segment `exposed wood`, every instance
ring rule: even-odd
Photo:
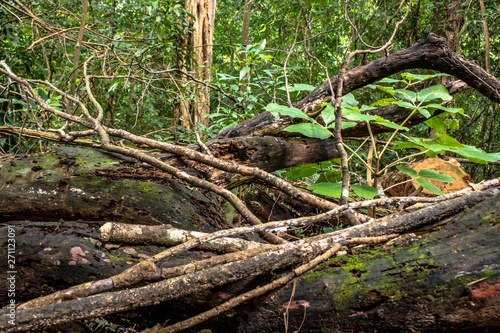
[[[186,0],[184,5],[188,12],[193,15],[195,19],[188,18],[188,21],[193,24],[193,30],[186,44],[192,48],[193,56],[188,65],[180,66],[180,68],[189,67],[191,71],[195,71],[199,80],[206,81],[210,80],[211,72],[207,66],[212,65],[213,47],[213,36],[215,8],[212,8],[215,4],[213,0]],[[193,100],[181,100],[174,110],[176,117],[181,120],[180,124],[185,128],[190,129],[196,128],[196,123],[201,123],[208,127],[208,121],[205,117],[209,112],[209,101],[210,97],[208,89],[202,85],[190,85],[189,78],[185,77],[183,83],[184,86],[193,91],[195,96]]]

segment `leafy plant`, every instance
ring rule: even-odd
[[[426,80],[441,76],[444,74],[423,75],[403,73],[400,79],[385,78],[375,85],[370,85],[370,89],[377,89],[392,96],[371,104],[358,107],[359,103],[351,93],[344,96],[341,107],[343,120],[341,124],[342,130],[363,123],[368,127],[372,146],[375,140],[370,127],[375,124],[394,129],[393,133],[381,150],[374,149],[375,169],[373,169],[363,157],[344,143],[345,147],[367,167],[375,176],[375,184],[380,175],[388,169],[395,166],[403,172],[409,175],[423,187],[438,195],[443,195],[442,191],[426,179],[432,179],[447,182],[453,181],[450,176],[440,174],[431,170],[421,170],[419,173],[400,164],[405,159],[421,154],[432,156],[449,151],[465,157],[474,162],[481,163],[500,160],[500,153],[491,154],[472,146],[464,145],[446,134],[446,125],[438,118],[432,117],[436,112],[450,114],[463,114],[463,109],[447,107],[440,104],[452,99],[447,89],[442,84],[436,85],[417,91],[413,91],[413,86]],[[284,131],[295,133],[311,138],[328,139],[333,135],[330,130],[334,128],[335,122],[334,107],[330,104],[323,104],[321,113],[323,124],[296,108],[270,103],[265,108],[276,117],[287,116],[299,119],[300,123],[287,126]],[[393,149],[400,149],[416,148],[422,152],[409,155],[387,164],[383,169],[380,165],[383,156],[399,131],[410,131],[404,125],[417,113],[429,119],[425,124],[436,130],[436,139],[423,139],[415,137],[402,135],[408,141],[398,141]],[[409,114],[400,125],[374,115],[370,115],[369,111],[376,108],[389,105],[395,105],[410,110]],[[341,184],[337,178],[333,181],[324,176],[321,180],[309,185],[308,188],[317,194],[326,196],[339,198],[341,194]],[[373,187],[365,185],[351,185],[350,187],[356,196],[367,199],[372,199],[380,193]],[[286,173],[292,172],[296,181],[300,176],[313,178],[317,171],[309,167],[297,167]],[[381,85],[385,83],[404,85],[404,89]]]
[[[434,170],[423,169],[418,172],[416,170],[407,167],[402,164],[395,166],[398,170],[412,178],[411,180],[416,180],[419,185],[437,195],[443,195],[443,192],[436,186],[427,180],[426,179],[436,180],[439,181],[449,183],[453,181],[453,179],[450,175],[442,174]],[[398,185],[402,183],[396,184]]]

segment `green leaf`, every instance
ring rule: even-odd
[[[321,173],[316,182],[315,181],[316,184],[325,182],[336,183],[341,181],[341,171],[339,170],[328,170],[327,172]]]
[[[407,131],[410,129],[406,127],[384,119],[380,117],[377,117],[376,121],[372,123],[383,125],[382,126],[394,129],[402,130]]]
[[[296,84],[294,85],[289,87],[288,91],[290,92],[305,91],[312,91],[316,88],[315,87],[310,85],[304,84]],[[287,89],[284,87],[280,87],[279,90],[281,90],[285,91]]]
[[[119,84],[120,83],[116,82],[109,88],[108,92],[114,92],[117,88],[119,85]]]
[[[460,147],[464,147],[464,145],[459,142],[455,139],[445,134],[436,133],[437,141],[440,144],[445,145],[449,148]]]
[[[321,112],[323,120],[327,126],[330,123],[335,120],[334,109],[334,107],[330,104],[328,103],[323,111]]]
[[[330,233],[336,231],[334,228],[330,227],[324,227],[323,230],[323,234]]]
[[[356,101],[355,97],[350,93],[344,96],[343,97],[341,106],[342,108],[347,107],[355,107],[358,105],[358,101]]]
[[[423,169],[419,171],[418,176],[424,178],[436,180],[444,182],[449,183],[453,182],[453,178],[451,176],[444,174],[442,174],[434,170],[427,169]]]
[[[395,79],[389,78],[384,78],[380,80],[377,82],[382,83],[398,83],[403,81]]]
[[[318,170],[314,168],[301,166],[291,167],[285,174],[286,175],[283,176],[292,181],[295,181],[301,178],[309,177],[310,176],[315,174]]]
[[[376,86],[376,87],[381,90],[391,95],[392,96],[396,95],[395,94],[394,88],[392,87],[387,87],[379,85]]]
[[[443,106],[439,104],[427,104],[425,107],[433,111],[436,109],[439,109],[449,113],[458,113],[463,114],[463,112],[464,112],[462,108],[448,108]]]
[[[422,139],[414,137],[410,137],[410,140],[415,143],[425,148],[435,152],[441,152],[450,148],[444,145],[431,143],[434,141],[427,139]]]
[[[266,39],[262,40],[256,47],[255,45],[254,52],[256,54],[258,54],[265,48],[266,44]]]
[[[428,74],[429,75],[421,75],[409,73],[402,73],[401,76],[405,79],[411,81],[415,80],[420,81],[421,81],[432,78],[432,75]]]
[[[295,118],[299,118],[306,119],[310,121],[314,121],[312,119],[299,109],[293,108],[272,103],[271,103],[267,105],[265,109],[271,112],[276,118],[280,117],[276,114],[278,113],[282,115],[289,116]]]
[[[346,121],[342,121],[341,124],[341,129],[345,129],[350,128],[356,126],[357,123],[353,122]],[[327,127],[330,128],[334,128],[335,126],[335,124],[331,124],[331,125]]]
[[[390,105],[397,101],[393,98],[387,98],[376,101],[376,102],[369,105],[371,107],[380,107]]]
[[[447,126],[441,118],[442,117],[436,116],[425,121],[424,123],[438,133],[446,133],[447,129]]]
[[[351,185],[351,189],[355,192],[354,193],[360,197],[367,199],[372,199],[377,195],[379,194],[377,190],[374,187],[365,185]]]
[[[349,120],[356,121],[367,121],[376,120],[378,116],[364,114],[357,112],[355,109],[351,108],[343,108],[342,113],[343,117],[344,117]]]
[[[295,133],[299,133],[307,137],[311,138],[326,139],[332,136],[331,132],[325,128],[318,124],[314,123],[303,123],[299,124],[291,125],[284,129],[284,131]]]
[[[425,117],[428,118],[432,117],[431,116],[431,114],[429,112],[426,108],[418,108],[419,113]]]
[[[418,176],[418,175],[417,171],[411,168],[409,168],[402,164],[398,164],[396,167],[399,171],[413,178],[417,178]]]
[[[417,108],[411,103],[402,101],[396,101],[391,104],[395,104],[401,107],[414,110],[415,109]]]
[[[480,149],[473,146],[465,145],[462,147],[455,147],[450,149],[450,151],[454,152],[468,159],[472,162],[483,164],[487,164],[487,162],[495,162],[500,160],[500,153],[487,153]]]
[[[405,101],[411,102],[415,102],[417,100],[417,96],[416,93],[413,92],[408,90],[400,89],[395,89],[394,92],[398,98],[402,99]]]
[[[419,149],[422,151],[426,150],[425,148],[420,145],[414,143],[408,142],[394,142],[395,144],[396,145],[391,148],[396,150],[403,149],[410,149],[414,148]]]
[[[342,187],[341,183],[320,183],[316,184],[312,184],[307,187],[317,194],[336,198],[340,198],[342,189]]]
[[[418,183],[420,185],[424,188],[437,195],[442,195],[444,194],[439,188],[428,181],[420,178],[415,179]]]
[[[437,85],[426,88],[418,92],[418,101],[424,103],[429,102],[436,99],[442,101],[448,101],[452,99],[448,91],[445,87],[444,85],[440,84],[441,85]]]
[[[239,78],[241,81],[250,70],[250,67],[243,67],[240,72],[239,74]]]

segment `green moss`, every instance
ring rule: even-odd
[[[84,165],[88,163],[88,162],[85,158],[79,157],[77,157],[75,161],[75,162],[77,166],[82,165]]]

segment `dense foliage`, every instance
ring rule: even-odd
[[[89,2],[79,66],[74,66],[82,9],[82,1],[50,0],[28,1],[2,0],[0,8],[0,56],[18,76],[48,81],[68,93],[71,89],[71,75],[77,75],[75,95],[82,100],[88,99],[82,78],[82,63],[92,58],[87,69],[95,96],[104,108],[107,125],[165,141],[194,142],[194,132],[182,130],[173,119],[173,106],[182,100],[194,98],[177,69],[190,58],[193,50],[184,43],[192,29],[188,18],[192,17],[178,0],[112,0]],[[346,52],[365,47],[363,43],[381,45],[389,38],[397,21],[403,16],[409,4],[391,0],[367,1],[350,1],[347,12],[356,32],[345,17],[343,3],[323,0],[305,1],[251,1],[249,45],[242,45],[241,33],[246,0],[217,1],[214,30],[213,63],[208,64],[212,72],[209,128],[199,124],[198,129],[208,139],[228,127],[262,112],[269,103],[284,105],[298,101],[327,78],[336,74],[343,64]],[[456,51],[486,69],[486,56],[490,58],[492,74],[498,78],[500,67],[500,5],[494,0],[484,0],[485,16],[481,12],[478,0],[459,1],[414,0],[409,15],[396,35],[391,52],[402,50],[423,39],[431,31],[456,41]],[[439,126],[441,133],[454,138],[462,144],[478,147],[487,152],[499,152],[500,109],[476,92],[471,90],[456,95],[449,107],[462,109],[463,113],[445,113],[436,120],[432,132]],[[57,118],[33,112],[36,106],[26,102],[21,93],[6,92],[7,81],[2,79],[0,90],[0,115],[4,124],[23,125],[32,128],[62,126]],[[46,149],[42,144],[33,146],[14,137],[0,138],[0,148],[11,152]],[[379,89],[364,88],[352,96],[362,105],[368,105],[387,97],[387,93]],[[499,176],[498,166],[482,166],[478,169],[474,165],[469,168],[477,180]],[[51,105],[61,108],[75,107],[47,90],[39,89],[38,94]],[[416,92],[442,82],[442,77],[436,76],[405,88]],[[432,134],[429,124],[420,124],[407,135],[424,139]],[[374,54],[365,58],[361,56],[354,59],[351,67],[384,55]],[[484,18],[489,32],[489,55],[485,54]],[[362,174],[363,164],[353,158],[351,169]],[[402,89],[402,81],[393,81],[392,88]],[[347,141],[354,151],[359,145],[359,141]],[[366,158],[368,146],[356,153]],[[429,70],[412,74],[429,75]],[[410,147],[399,154],[411,154]],[[379,139],[388,139],[390,135],[380,135]],[[395,156],[388,155],[387,163]],[[393,79],[402,80],[401,74]]]

